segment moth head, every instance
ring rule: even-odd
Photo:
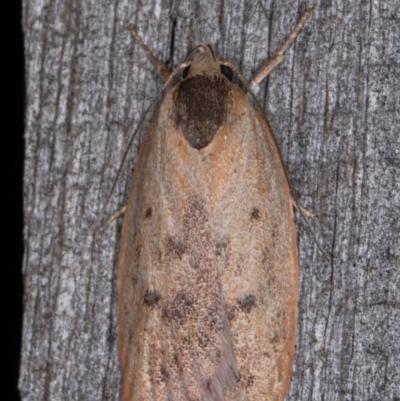
[[[218,77],[222,76],[232,82],[233,77],[233,71],[231,67],[223,63],[215,54],[211,45],[203,46],[205,45],[199,45],[191,52],[182,64],[184,67],[182,75],[182,79],[190,78],[201,75],[205,76]]]

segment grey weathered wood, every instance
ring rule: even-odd
[[[161,85],[161,80],[126,28],[132,22],[156,56],[174,66],[198,43],[212,43],[219,55],[232,60],[247,78],[276,50],[290,32],[307,4],[287,0],[258,2],[224,1],[100,1],[24,0],[24,19],[27,92],[25,190],[25,305],[20,387],[22,400],[118,400],[119,382],[116,337],[116,266],[121,220],[93,234],[89,227],[99,215],[116,174],[128,137],[133,133],[141,115]],[[298,340],[289,401],[329,400],[392,401],[400,399],[400,90],[400,6],[398,0],[334,1],[319,0],[311,17],[284,61],[262,85],[258,94],[264,103],[287,165],[292,184],[303,206],[320,216],[312,225],[317,238],[333,259],[326,262],[300,220],[298,224],[300,266]],[[107,208],[108,215],[124,203],[138,143],[132,148],[132,157]]]

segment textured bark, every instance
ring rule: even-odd
[[[118,400],[120,382],[116,338],[116,259],[121,228],[121,219],[92,233],[91,225],[100,214],[122,158],[128,138],[134,132],[142,114],[163,84],[126,27],[132,22],[156,56],[173,67],[198,43],[212,43],[220,56],[230,59],[248,79],[283,42],[304,10],[307,3],[288,1],[178,1],[112,2],[53,0],[24,0],[24,18],[27,94],[25,188],[25,307],[20,386],[22,400]],[[353,400],[400,401],[400,178],[400,7],[397,0],[315,1],[315,10],[284,60],[261,85],[258,96],[263,102],[281,149],[292,185],[302,205],[319,217],[309,225],[332,260],[326,261],[302,223],[297,223],[300,272],[297,346],[289,400]],[[124,203],[140,137],[131,150],[131,158],[105,211],[108,215]]]

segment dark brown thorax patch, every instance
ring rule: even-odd
[[[192,147],[199,150],[205,147],[212,141],[220,126],[224,124],[229,106],[229,82],[221,76],[197,75],[183,81],[179,84],[176,92],[174,116],[174,121]]]

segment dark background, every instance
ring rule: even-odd
[[[0,392],[3,400],[20,400],[17,387],[18,383],[22,320],[22,271],[23,249],[23,216],[22,189],[24,144],[23,140],[24,124],[24,68],[21,5],[19,1],[14,0],[2,6],[1,19],[2,32],[1,61],[2,69],[1,82],[2,105],[1,109],[2,127],[2,166],[1,170],[2,200],[1,214],[2,218],[3,239],[2,243],[5,256],[2,260],[2,287],[0,291],[2,299],[2,355],[2,383]]]

